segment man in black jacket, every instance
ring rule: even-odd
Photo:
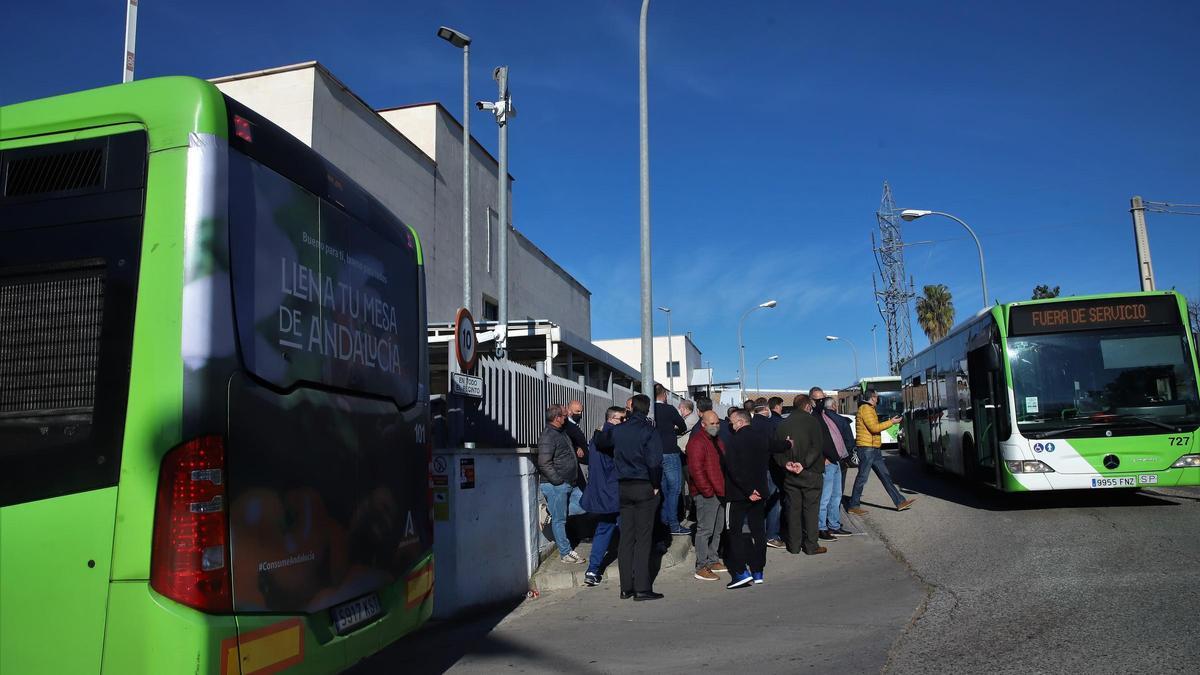
[[[729,416],[732,433],[726,446],[723,461],[725,476],[727,549],[726,564],[732,578],[726,587],[730,589],[748,586],[753,582],[762,580],[765,563],[766,540],[764,534],[764,502],[767,491],[766,467],[770,457],[770,439],[762,433],[751,428],[751,416],[740,409]],[[742,529],[748,526],[750,534],[745,534]]]
[[[795,397],[792,414],[781,422],[776,432],[776,439],[790,439],[793,445],[787,452],[775,454],[775,460],[785,471],[783,488],[787,494],[786,543],[788,551],[794,554],[802,552],[810,555],[825,553],[828,549],[819,545],[817,519],[823,483],[824,468],[823,441],[820,423],[811,415],[812,403],[808,395],[800,394]]]
[[[614,447],[613,458],[618,481],[621,533],[618,554],[618,564],[622,599],[651,600],[662,598],[662,594],[653,592],[649,564],[649,560],[657,500],[663,480],[663,450],[660,435],[647,418],[650,407],[650,399],[641,393],[631,398],[631,413],[626,422],[612,428],[609,433]]]
[[[654,426],[659,435],[663,454],[662,494],[663,498],[660,519],[672,536],[688,536],[690,531],[679,524],[679,499],[683,484],[682,461],[680,450],[677,444],[677,438],[689,430],[678,410],[667,402],[667,391],[659,384],[655,384]]]

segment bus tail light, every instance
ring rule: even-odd
[[[1190,454],[1181,456],[1177,461],[1172,464],[1170,468],[1193,468],[1200,467],[1200,454]]]
[[[151,586],[164,596],[204,612],[217,613],[232,611],[225,481],[225,450],[221,436],[205,436],[188,442],[168,452],[162,461],[156,503],[151,564]]]
[[[1014,474],[1023,473],[1043,473],[1054,472],[1054,469],[1040,460],[1004,460],[1010,472]]]

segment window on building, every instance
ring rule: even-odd
[[[485,321],[498,321],[499,317],[499,313],[498,302],[486,296],[483,296],[483,315],[482,319]]]
[[[496,252],[498,245],[498,228],[499,218],[497,212],[490,208],[487,209],[486,252],[486,256],[487,270],[489,274],[493,274],[495,269],[494,260],[498,257]]]
[[[671,361],[667,363],[667,377],[680,377],[680,361]]]

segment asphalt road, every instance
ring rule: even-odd
[[[355,669],[353,673],[493,673],[498,671],[536,673],[793,673],[803,671],[844,672],[879,672],[894,641],[925,598],[925,590],[878,540],[865,535],[830,544],[831,553],[810,557],[769,549],[765,585],[726,591],[724,583],[693,580],[691,562],[663,570],[654,586],[667,597],[650,603],[618,599],[618,587],[608,582],[596,588],[553,592],[485,616],[437,624],[396,643]]]
[[[893,646],[885,669],[895,673],[974,672],[1067,673],[1200,672],[1200,489],[1165,489],[1139,493],[1103,490],[1062,494],[1005,495],[969,487],[952,477],[926,474],[911,460],[893,456],[887,461],[899,485],[923,495],[907,513],[873,508],[864,520],[928,588],[929,600]],[[890,504],[878,490],[868,490],[875,503]]]
[[[481,616],[434,625],[397,643],[356,668],[354,673],[627,672],[795,672],[819,669],[829,672],[950,673],[1055,673],[1200,672],[1200,489],[1161,489],[1148,492],[1101,491],[1063,494],[1005,495],[966,486],[954,477],[923,473],[912,460],[889,455],[888,464],[903,491],[920,495],[911,511],[895,512],[873,476],[863,501],[871,513],[862,520],[870,534],[832,543],[830,555],[806,557],[770,550],[765,586],[728,592],[721,583],[694,581],[688,564],[664,570],[655,584],[668,598],[647,604],[620,600],[613,585],[553,593]]]

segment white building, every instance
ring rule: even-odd
[[[369,191],[421,236],[425,261],[429,323],[450,322],[463,302],[462,179],[463,130],[459,121],[437,102],[375,111],[320,64],[315,61],[214,79],[213,83],[227,95],[257,111],[317,151]],[[511,208],[504,228],[497,212],[498,161],[472,137],[471,191],[472,311],[477,320],[495,320],[498,310],[498,240],[501,231],[508,231],[509,320],[547,319],[586,339],[590,339],[590,292],[511,225]],[[494,133],[495,122],[481,114],[476,126]]]
[[[673,335],[669,340],[667,336],[655,336],[653,343],[654,369],[654,379],[675,393],[686,396],[694,382],[696,370],[701,369],[701,352],[691,338],[690,334]],[[641,369],[641,337],[600,340],[593,340],[595,344],[635,369]]]

